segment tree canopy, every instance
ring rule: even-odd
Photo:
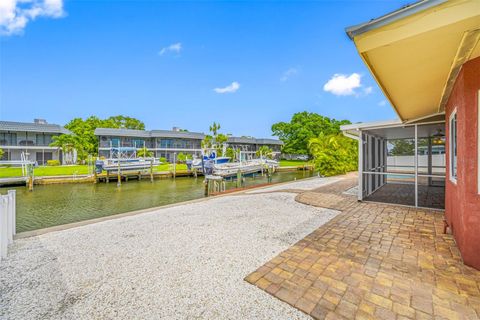
[[[209,128],[210,133],[211,131],[211,135],[205,135],[205,138],[203,139],[201,144],[203,149],[209,149],[213,147],[215,147],[215,148],[217,155],[225,156],[223,154],[223,146],[228,140],[228,136],[224,134],[217,132],[219,131],[221,127],[219,123],[213,122],[213,123]]]
[[[284,144],[282,152],[288,154],[306,154],[311,155],[308,145],[310,139],[315,138],[322,134],[325,135],[336,134],[340,133],[340,126],[346,124],[350,124],[351,122],[347,120],[340,120],[332,119],[315,113],[305,112],[294,113],[290,122],[281,122],[273,124],[272,127],[273,135],[278,136],[279,138]]]
[[[391,148],[389,151],[389,155],[394,156],[407,156],[414,155],[415,145],[413,140],[411,139],[400,139],[396,140],[389,140],[389,147]]]
[[[96,154],[98,150],[98,140],[94,133],[96,128],[106,128],[129,129],[144,130],[145,126],[144,123],[137,119],[130,117],[121,115],[117,115],[105,119],[101,119],[95,116],[91,116],[85,119],[79,118],[75,118],[68,123],[65,127],[73,133],[66,136],[66,134],[56,137],[55,136],[51,145],[58,147],[65,151],[70,151],[76,148],[79,160],[85,160],[89,154]]]

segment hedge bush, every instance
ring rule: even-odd
[[[47,166],[58,166],[60,165],[60,161],[58,160],[47,160]]]
[[[341,134],[332,134],[328,135],[321,135],[317,138],[311,139],[308,144],[309,150],[312,155],[315,166],[321,175],[326,176],[332,176],[346,173],[357,169],[358,163],[358,143],[354,140],[346,137]]]

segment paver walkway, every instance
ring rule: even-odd
[[[463,264],[452,235],[443,234],[443,212],[371,203],[358,203],[355,197],[341,193],[357,183],[354,177],[312,191],[299,194],[296,201],[317,206],[340,210],[341,214],[265,264],[246,277],[247,281],[317,319],[480,319],[480,272]]]

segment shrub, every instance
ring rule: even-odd
[[[153,157],[154,155],[153,151],[149,150],[145,148],[143,149],[139,149],[136,154],[138,158],[139,157],[147,158],[149,157]]]
[[[186,160],[187,159],[185,154],[181,152],[178,154],[177,154],[176,158],[176,162],[179,163],[184,163]]]
[[[47,160],[47,166],[58,166],[60,165],[60,161],[58,160]]]
[[[318,172],[325,176],[332,176],[346,173],[357,169],[358,159],[358,145],[355,141],[340,134],[333,134],[329,135],[321,135],[317,138],[310,139],[308,146],[310,152],[313,156],[313,161]]]
[[[160,157],[159,160],[160,162],[164,163],[168,163],[167,159],[164,157]]]

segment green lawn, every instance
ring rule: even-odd
[[[88,174],[88,165],[71,165],[69,166],[52,166],[38,167],[34,169],[34,173],[36,177],[45,176],[54,176],[71,175],[75,174],[79,175]],[[21,167],[10,167],[8,168],[0,168],[0,178],[18,177],[22,176]],[[168,171],[173,170],[173,166],[170,164],[163,164],[154,167],[154,172]],[[186,164],[177,164],[176,170],[187,170]]]
[[[280,160],[280,167],[295,166],[302,166],[312,164],[308,161],[298,160]]]
[[[38,167],[34,169],[35,176],[51,176],[70,175],[77,174],[79,175],[88,173],[88,167],[85,165],[74,165],[70,166],[52,166]],[[9,168],[0,168],[0,178],[15,177],[22,176],[21,167],[11,167]]]
[[[173,170],[173,165],[168,163],[164,164],[162,164],[155,167],[153,169],[154,172],[171,171]],[[176,170],[187,170],[187,168],[186,164],[177,164],[176,166]]]

